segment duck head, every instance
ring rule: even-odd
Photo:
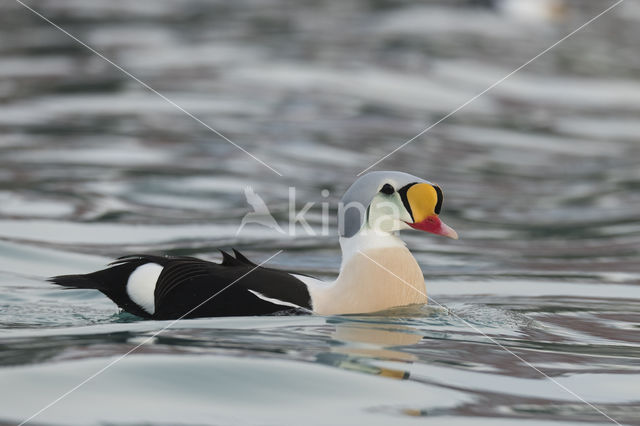
[[[347,190],[342,199],[339,211],[339,225],[341,237],[351,238],[353,235],[371,232],[389,234],[405,229],[415,229],[455,239],[459,238],[456,232],[442,221],[439,216],[443,201],[443,193],[440,187],[428,181],[406,173],[390,171],[379,171],[369,173],[361,177]]]

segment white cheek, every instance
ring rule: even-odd
[[[147,263],[137,268],[129,277],[126,288],[128,295],[132,301],[152,315],[155,311],[155,288],[159,277],[164,267],[155,263]]]
[[[412,222],[411,217],[404,206],[398,192],[390,197],[384,197],[378,194],[371,202],[369,210],[369,219],[368,224],[371,229],[383,232],[391,232],[407,228],[406,222]]]
[[[400,229],[404,229],[409,228],[406,224],[406,222],[410,223],[414,221],[413,220],[410,215],[409,213],[403,205],[401,211],[400,220],[404,226]]]

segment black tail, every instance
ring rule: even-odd
[[[48,279],[48,281],[54,284],[69,288],[84,289],[96,289],[101,291],[111,298],[108,293],[119,292],[126,289],[126,284],[132,272],[138,267],[149,262],[156,262],[162,264],[166,260],[162,258],[146,255],[134,255],[122,257],[111,263],[108,268],[88,274],[78,275],[66,275],[56,276]]]
[[[84,289],[93,289],[102,290],[104,289],[104,285],[98,281],[93,280],[89,274],[87,275],[64,275],[52,277],[47,280],[54,284],[62,286],[67,288]]]
[[[130,257],[115,262],[109,268],[99,271],[83,275],[66,275],[56,276],[48,279],[49,282],[66,288],[77,289],[93,289],[98,290],[107,296],[121,308],[135,315],[147,318],[151,316],[131,300],[127,292],[126,288],[129,276],[138,266],[148,262],[147,258]]]

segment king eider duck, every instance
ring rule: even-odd
[[[400,172],[379,171],[369,173],[359,178],[344,194],[339,209],[339,225],[342,262],[338,278],[332,282],[324,282],[312,277],[257,265],[234,249],[234,256],[224,252],[221,264],[189,257],[142,255],[132,255],[119,258],[106,269],[83,275],[65,275],[51,278],[50,282],[69,288],[99,290],[125,311],[144,318],[166,319],[227,316],[246,316],[272,314],[296,308],[322,315],[368,313],[386,310],[393,307],[427,303],[426,288],[423,274],[417,262],[398,235],[399,230],[416,229],[456,239],[458,234],[439,219],[444,195],[438,186],[418,177]]]

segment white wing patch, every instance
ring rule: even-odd
[[[155,288],[159,277],[164,267],[155,263],[148,263],[137,267],[129,277],[126,288],[129,297],[135,303],[150,314],[155,313]]]
[[[268,297],[256,291],[251,290],[247,290],[251,293],[257,297],[261,299],[270,303],[278,305],[285,306],[307,310],[295,304],[277,299],[271,298]]]

